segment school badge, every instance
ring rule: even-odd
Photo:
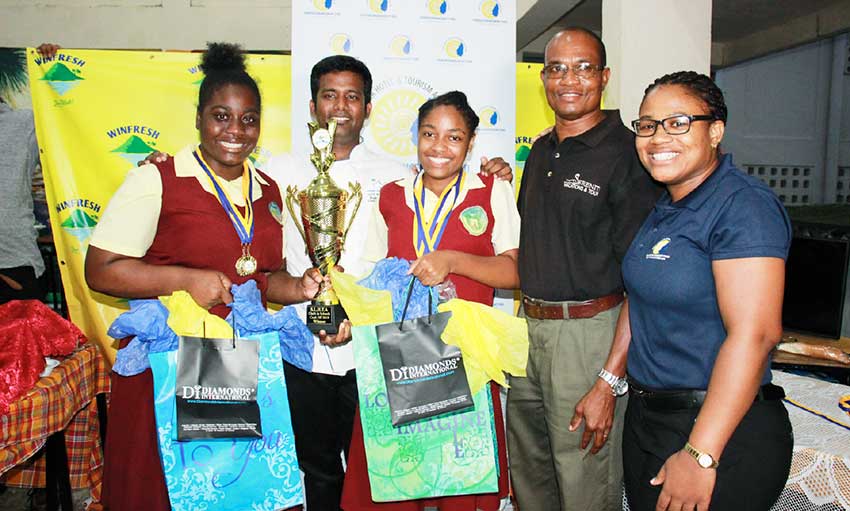
[[[461,222],[465,229],[473,236],[479,236],[484,233],[488,225],[488,218],[484,209],[480,206],[475,205],[467,208],[462,211],[459,216]]]

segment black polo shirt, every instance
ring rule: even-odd
[[[552,301],[585,300],[623,291],[620,265],[633,237],[648,214],[662,189],[650,177],[639,161],[634,146],[634,133],[623,125],[618,110],[605,110],[606,118],[587,132],[558,142],[556,131],[534,143],[525,165],[519,194],[518,207],[522,218],[520,238],[519,269],[522,292],[532,297]]]

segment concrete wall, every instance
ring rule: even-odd
[[[249,50],[290,50],[291,18],[291,0],[0,0],[0,46],[13,47],[35,46],[43,42],[55,42],[67,47],[123,49],[202,49],[209,40],[224,40],[238,42]]]
[[[847,36],[841,35],[720,70],[716,74],[716,82],[723,89],[729,109],[729,120],[723,145],[725,151],[733,153],[737,165],[766,181],[788,205],[845,202],[850,201],[850,78],[843,72],[847,64]]]

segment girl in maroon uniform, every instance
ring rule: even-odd
[[[453,283],[459,298],[488,305],[493,305],[494,288],[516,288],[519,282],[517,263],[519,232],[519,218],[510,184],[487,176],[463,171],[464,162],[469,152],[479,120],[462,92],[453,91],[429,100],[420,107],[418,122],[418,157],[421,169],[418,175],[385,185],[381,190],[378,211],[374,219],[366,254],[369,259],[378,260],[388,256],[412,260],[411,271],[424,285],[433,286],[449,280]],[[507,495],[507,469],[502,412],[497,385],[491,382],[497,438],[499,472],[499,492],[490,494],[461,496],[388,503],[372,503],[360,420],[355,420],[344,489],[342,507],[348,511],[390,510],[397,511],[417,511],[433,506],[442,511],[497,511],[501,498]]]

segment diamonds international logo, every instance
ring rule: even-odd
[[[331,36],[329,40],[329,47],[332,53],[339,55],[342,54],[350,54],[353,45],[351,37],[347,34],[343,33],[336,33]]]
[[[135,166],[152,152],[156,151],[157,140],[160,135],[159,130],[147,126],[136,124],[127,124],[110,129],[106,131],[107,137],[111,140],[121,141],[115,148],[110,151],[124,159],[132,165]]]

